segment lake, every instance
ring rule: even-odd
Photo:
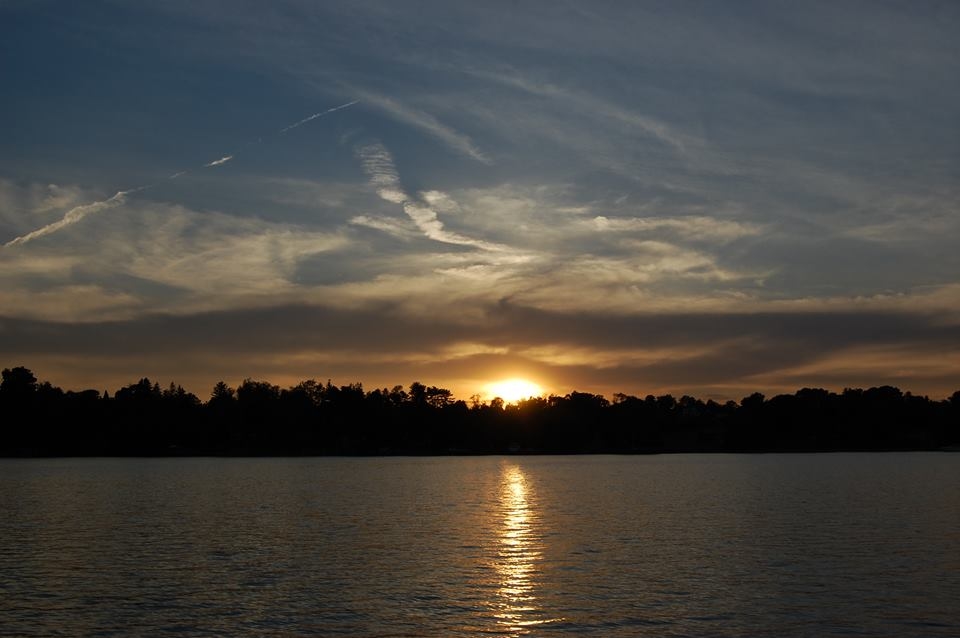
[[[948,453],[881,453],[877,454],[331,458],[0,459],[0,635],[116,635],[529,636],[959,636],[960,625],[960,455]]]

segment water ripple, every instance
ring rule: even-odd
[[[721,636],[960,635],[954,605],[960,598],[960,467],[954,454],[837,455],[356,459],[95,459],[0,460],[0,636],[153,635],[490,636]]]

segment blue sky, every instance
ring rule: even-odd
[[[0,322],[0,365],[25,365],[65,387],[117,387],[143,376],[180,382],[204,397],[216,381],[255,377],[286,384],[310,377],[379,386],[418,380],[450,388],[463,399],[501,376],[529,377],[553,392],[684,393],[737,400],[746,392],[895,384],[919,394],[945,395],[960,387],[960,124],[960,8],[953,2],[528,2],[14,2],[0,3]],[[356,101],[285,131],[304,118]]]

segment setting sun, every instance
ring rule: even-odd
[[[514,378],[494,382],[489,384],[485,388],[486,395],[491,398],[499,397],[508,403],[513,403],[528,398],[542,395],[543,389],[537,384],[526,379]]]

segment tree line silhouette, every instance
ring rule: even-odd
[[[449,390],[420,383],[366,391],[360,383],[338,386],[309,379],[285,389],[267,382],[246,379],[235,389],[219,381],[206,402],[172,382],[166,389],[146,378],[117,390],[113,396],[95,390],[65,391],[47,382],[40,383],[27,367],[3,369],[0,391],[0,456],[185,455],[354,455],[427,454],[725,452],[960,449],[960,390],[941,402],[886,386],[835,392],[809,388],[768,398],[759,393],[724,403],[690,397],[613,395],[612,402],[601,395],[573,391],[563,396],[534,397],[511,405],[498,398],[483,403],[476,394],[469,402],[455,399]]]

